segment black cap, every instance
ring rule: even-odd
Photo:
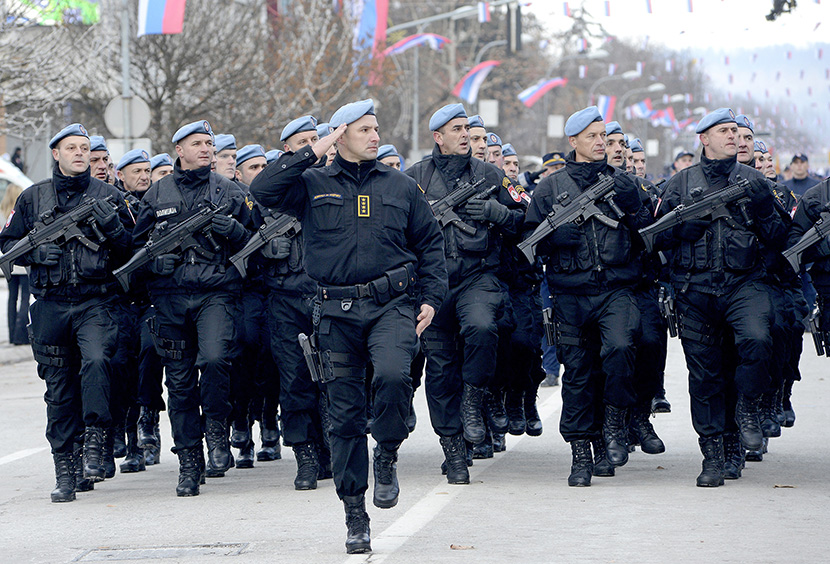
[[[808,162],[808,158],[806,154],[802,153],[797,153],[795,154],[794,154],[791,160],[791,163],[797,160],[802,160],[800,161]]]
[[[681,150],[676,156],[674,160],[676,161],[685,156],[689,156],[694,157],[693,153],[686,150]]]

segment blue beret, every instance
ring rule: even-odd
[[[623,131],[619,122],[615,121],[611,121],[606,124],[606,135],[617,134],[623,134]]]
[[[211,126],[207,120],[202,120],[190,123],[183,126],[176,131],[172,138],[172,143],[176,144],[177,143],[189,135],[198,133],[210,135],[212,139],[214,135]]]
[[[697,134],[703,133],[710,128],[716,125],[724,123],[737,123],[735,114],[730,108],[720,108],[703,117],[698,124],[696,131]]]
[[[754,143],[754,151],[757,151],[765,154],[769,152],[766,145],[763,141],[759,140],[755,140]]]
[[[379,160],[391,156],[395,156],[401,158],[396,148],[393,144],[386,144],[381,146],[378,150],[377,156],[377,160]]]
[[[251,144],[245,146],[238,150],[236,162],[237,167],[246,161],[256,157],[265,157],[267,161],[266,154],[262,146],[257,144]]]
[[[635,138],[630,141],[629,146],[633,153],[644,152],[644,149],[641,141],[639,138]]]
[[[502,150],[502,155],[506,157],[509,156],[517,156],[517,153],[514,147],[509,143],[503,145]]]
[[[107,145],[104,137],[99,135],[94,135],[89,137],[90,141],[90,151],[108,151]]]
[[[266,159],[269,164],[277,160],[285,152],[281,150],[270,150],[265,153]]]
[[[329,122],[323,122],[325,123],[318,124],[316,128],[317,133],[319,140],[325,137],[333,132],[333,128],[331,126]]]
[[[444,106],[434,113],[429,120],[429,125],[430,131],[436,131],[453,119],[460,118],[467,118],[467,115],[463,105],[460,103],[457,103]]]
[[[736,116],[735,120],[738,126],[739,127],[748,128],[754,135],[754,124],[745,114],[741,114]]]
[[[487,134],[486,138],[488,147],[495,146],[502,146],[503,144],[501,138],[496,134],[491,132]]]
[[[626,134],[624,134],[624,141],[626,145],[629,145],[630,143],[630,139],[628,135]]]
[[[165,153],[161,153],[153,156],[150,160],[151,168],[153,170],[158,167],[167,165],[172,166],[174,165],[173,161],[169,154]]]
[[[237,149],[235,137],[230,134],[216,134],[214,144],[215,150],[218,152],[228,149]]]
[[[316,131],[317,125],[317,119],[310,115],[306,115],[295,119],[288,123],[283,129],[279,140],[285,142],[288,138],[297,133],[309,131]]]
[[[350,124],[366,115],[375,115],[374,104],[372,98],[349,103],[339,108],[332,116],[330,122],[330,126],[334,129],[343,124]]]
[[[61,140],[69,136],[81,136],[89,138],[89,135],[84,126],[79,123],[75,123],[66,127],[56,134],[49,142],[49,148],[54,149]]]
[[[597,106],[590,106],[574,113],[568,119],[565,124],[564,131],[565,135],[569,137],[578,135],[580,133],[592,123],[598,121],[603,121],[602,116]]]
[[[485,128],[485,123],[484,125],[483,118],[479,115],[475,115],[468,118],[468,123],[471,128],[476,127]]]
[[[119,170],[128,165],[138,163],[150,163],[150,158],[148,152],[142,149],[133,149],[125,154],[118,163],[115,170]]]

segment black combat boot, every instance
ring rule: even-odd
[[[775,409],[776,419],[780,426],[784,426],[783,425],[786,419],[783,406],[783,391],[786,384],[782,382],[782,385],[776,390],[775,403]]]
[[[74,457],[73,452],[66,452],[62,453],[53,453],[53,458],[56,477],[56,487],[51,493],[51,501],[56,503],[73,501],[77,498],[75,493],[76,483]]]
[[[160,461],[160,441],[158,425],[159,425],[159,412],[143,406],[142,405],[138,422],[138,446],[143,449],[144,460],[147,466],[158,464]]]
[[[260,423],[261,437],[262,446],[256,453],[257,461],[263,462],[277,460],[281,459],[280,432],[275,421],[274,428],[267,427]]]
[[[114,458],[124,458],[127,454],[127,446],[125,442],[125,424],[122,420],[122,422],[115,424],[111,430],[110,430],[113,435],[113,454]]]
[[[397,504],[400,490],[396,472],[397,448],[392,450],[376,445],[374,449],[374,459],[373,463],[374,483],[373,504],[379,508],[392,508]]]
[[[735,420],[739,428],[741,439],[744,447],[748,450],[758,450],[762,447],[763,439],[759,418],[758,399],[749,398],[743,394],[739,394],[735,410]]]
[[[351,554],[364,553],[371,552],[370,527],[370,519],[365,509],[365,503],[364,494],[353,496],[344,496],[343,501],[346,514],[347,537],[346,544],[346,553]]]
[[[452,436],[440,436],[439,440],[445,456],[445,461],[447,480],[449,484],[469,484],[470,480],[467,461],[466,445],[463,437],[461,434]]]
[[[484,389],[473,386],[465,382],[463,386],[461,405],[461,413],[464,438],[474,444],[481,443],[485,438],[485,427],[482,408],[483,408]]]
[[[508,419],[508,432],[512,435],[520,436],[525,433],[527,424],[524,411],[523,392],[519,391],[507,391],[505,398],[505,408]]]
[[[504,433],[493,433],[493,452],[502,452],[506,451],[506,437]]]
[[[504,405],[504,393],[498,390],[494,391],[486,390],[484,399],[485,405],[485,411],[490,430],[494,433],[498,433],[502,434],[508,432],[508,420]]]
[[[615,476],[615,467],[607,460],[604,439],[596,439],[590,442],[593,447],[594,459],[592,475],[599,477],[611,477]]]
[[[210,419],[206,419],[205,438],[208,452],[206,472],[205,473],[206,477],[223,477],[229,469],[234,467],[234,459],[230,451],[228,435],[228,428],[225,422]]]
[[[781,403],[776,391],[768,391],[762,395],[759,405],[759,417],[762,434],[765,438],[781,436],[781,427],[777,417],[776,402]]]
[[[177,496],[182,497],[197,496],[200,492],[200,487],[202,471],[202,447],[201,446],[179,450],[177,453],[179,460],[179,476],[176,491]]]
[[[317,450],[318,460],[318,473],[317,480],[333,479],[333,475],[331,467],[331,451],[326,441],[322,441],[315,444]]]
[[[242,424],[238,422],[234,422],[230,440],[230,443],[232,447],[239,449],[246,447],[248,443],[252,441],[252,430],[250,424],[246,423]]]
[[[493,458],[495,449],[493,439],[493,435],[489,427],[484,430],[486,430],[485,440],[478,444],[472,446],[472,459],[482,459]]]
[[[83,442],[75,442],[74,444],[73,457],[75,477],[75,492],[85,492],[94,490],[94,482],[90,479],[84,477],[83,464]],[[83,436],[78,438],[82,441]]]
[[[724,479],[733,480],[739,479],[745,466],[744,459],[744,452],[738,432],[725,432],[723,436],[724,467],[723,476]]]
[[[121,473],[131,473],[143,471],[147,468],[144,458],[143,451],[138,445],[137,429],[131,429],[127,434],[127,441],[126,446],[127,452],[124,460],[119,467]]]
[[[593,471],[593,464],[591,450],[591,442],[588,440],[575,440],[570,443],[572,450],[572,461],[571,472],[568,478],[568,485],[572,487],[586,487],[591,485],[591,478]]]
[[[526,423],[526,433],[530,436],[540,436],[543,431],[542,421],[538,413],[536,400],[537,400],[536,388],[524,391],[524,412]]]
[[[665,446],[663,442],[656,433],[650,420],[650,406],[644,405],[636,407],[632,413],[630,428],[633,432],[642,451],[647,454],[659,454],[665,452]]]
[[[759,462],[763,461],[763,455],[768,452],[767,447],[769,439],[765,436],[763,439],[761,448],[754,450],[745,450],[745,460],[753,462]]]
[[[104,428],[104,444],[102,454],[102,463],[104,467],[106,480],[115,477],[116,469],[114,453],[114,441],[113,428]]]
[[[87,427],[84,434],[83,455],[83,468],[84,476],[94,482],[104,481],[106,475],[106,470],[103,463],[103,454],[105,442],[104,430],[99,427]]]
[[[293,445],[293,449],[298,468],[294,483],[295,490],[312,490],[317,488],[318,472],[318,454],[316,446],[313,442],[307,442]]]
[[[246,469],[253,468],[254,466],[255,453],[254,442],[250,441],[248,444],[239,450],[239,454],[235,461],[236,468],[241,469]]]
[[[603,426],[603,436],[606,448],[606,456],[608,460],[613,466],[617,467],[625,465],[628,461],[628,447],[627,443],[628,429],[626,418],[626,410],[618,408],[607,404],[605,407],[605,416]]]
[[[671,404],[666,398],[665,394],[665,390],[661,389],[654,397],[651,402],[651,411],[654,413],[671,413]]]
[[[723,439],[720,435],[713,437],[699,437],[699,445],[704,458],[702,462],[702,471],[695,482],[698,487],[716,487],[724,485],[724,448]]]
[[[784,416],[784,420],[781,425],[788,428],[794,426],[796,416],[791,402],[792,388],[794,382],[791,380],[786,380],[782,392],[782,404]]]

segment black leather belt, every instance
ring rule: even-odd
[[[318,287],[318,297],[323,300],[357,299],[372,296],[371,283],[346,286],[324,287],[322,286]]]

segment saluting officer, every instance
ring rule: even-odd
[[[379,139],[373,101],[369,99],[342,106],[331,118],[332,134],[271,165],[253,181],[252,194],[264,205],[299,217],[303,222],[306,271],[318,284],[315,328],[323,361],[331,424],[332,465],[337,494],[344,502],[348,530],[347,553],[370,552],[369,517],[365,510],[364,493],[368,487],[365,366],[369,360],[373,363],[374,419],[371,430],[377,444],[374,453],[374,505],[383,508],[393,507],[398,501],[399,489],[396,474],[397,449],[408,434],[406,422],[411,394],[410,364],[420,335],[441,305],[447,287],[441,235],[436,220],[414,181],[376,160]],[[337,155],[329,167],[313,167],[336,141]],[[416,320],[415,295],[419,305]]]
[[[7,252],[30,232],[43,214],[52,213],[56,218],[83,203],[86,198],[94,198],[93,218],[104,239],[95,250],[89,243],[99,239],[87,223],[78,226],[89,241],[74,239],[60,243],[43,243],[16,262],[29,267],[30,286],[36,299],[31,308],[31,343],[39,374],[46,384],[47,424],[46,433],[53,455],[57,484],[51,495],[52,502],[73,501],[81,480],[102,481],[106,475],[102,462],[105,430],[112,422],[109,403],[112,372],[111,360],[116,348],[117,326],[112,311],[117,283],[110,271],[125,261],[130,251],[130,229],[132,223],[120,191],[90,176],[90,139],[85,128],[78,123],[65,127],[49,143],[55,161],[51,178],[35,184],[22,193],[0,237],[0,250]],[[80,446],[83,442],[83,469],[81,473]],[[103,200],[111,196],[115,206]],[[76,484],[76,467],[79,480]]]
[[[227,420],[231,411],[229,396],[231,365],[236,351],[234,318],[239,310],[240,274],[228,262],[229,257],[246,243],[253,227],[252,204],[236,184],[210,170],[214,156],[214,137],[209,121],[196,121],[180,128],[172,138],[178,156],[173,173],[154,183],[142,199],[133,235],[135,248],[140,248],[151,237],[163,236],[163,227],[176,225],[208,206],[230,206],[226,212],[216,214],[211,222],[212,242],[202,233],[195,235],[201,249],[189,248],[181,253],[159,255],[149,266],[147,284],[156,313],[154,336],[157,350],[166,369],[166,379],[174,446],[180,465],[179,481],[176,491],[178,496],[198,496],[201,475],[204,470],[203,433],[206,439],[208,451],[207,477],[221,477],[234,463],[229,449]],[[206,417],[204,433],[202,428],[201,413]]]

